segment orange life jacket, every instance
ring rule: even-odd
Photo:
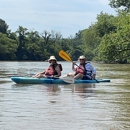
[[[61,72],[62,70],[62,65],[60,64],[52,64],[54,65],[50,65],[46,70],[45,75],[51,76],[52,75],[57,75],[58,74],[56,70],[55,69],[57,65],[59,65]]]
[[[76,67],[76,71],[75,75],[78,75],[76,74],[80,73],[84,75],[91,75],[93,73],[90,71],[86,70],[85,66],[87,63],[91,63],[89,62],[86,63],[82,65],[79,65],[79,67]],[[88,73],[89,72],[91,73]]]
[[[50,75],[54,75],[54,70],[51,64],[46,70],[45,73],[45,75],[52,76]]]
[[[85,69],[83,65],[79,65],[79,67],[76,67],[76,71],[75,75],[77,75],[79,73],[84,74],[85,73]]]

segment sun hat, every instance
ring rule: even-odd
[[[49,60],[48,61],[52,60],[56,60],[56,61],[58,60],[54,57],[56,56],[50,56]]]
[[[82,59],[86,60],[86,57],[83,55],[82,55],[78,58],[79,60]]]

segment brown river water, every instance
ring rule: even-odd
[[[130,64],[106,64],[92,63],[95,67],[97,71],[97,78],[108,78],[112,81],[109,83],[83,84],[70,84],[64,85],[56,84],[58,85],[50,84],[36,84],[38,85],[31,84],[25,85],[20,84],[16,84],[9,78],[12,76],[19,75],[21,74],[30,76],[31,73],[36,73],[43,70],[48,66],[48,62],[0,62],[0,130],[130,130]],[[62,74],[64,75],[67,73],[71,72],[71,62],[60,62],[63,66],[63,70]],[[18,70],[22,70],[19,74]]]

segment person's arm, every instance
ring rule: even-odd
[[[96,75],[96,70],[90,63],[92,74],[92,79],[95,79]]]
[[[54,76],[56,77],[60,77],[61,75],[61,71],[59,66],[57,65],[55,69],[58,74]]]
[[[75,64],[75,62],[72,62],[72,70],[75,71],[76,71]],[[75,74],[72,72],[71,72],[66,75],[68,76],[72,76],[73,78]]]
[[[36,74],[37,75],[31,76],[34,78],[41,77],[39,76],[45,73],[45,71],[43,71]]]
[[[72,62],[72,70],[75,71],[76,70],[75,67],[75,62]]]
[[[95,79],[96,75],[97,74],[92,74],[92,79]]]
[[[44,71],[40,72],[40,74],[45,74],[46,69],[45,71],[44,69]]]

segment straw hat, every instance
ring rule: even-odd
[[[82,59],[86,60],[86,57],[83,55],[78,58],[79,60]]]
[[[54,57],[56,56],[50,56],[50,59],[49,57],[48,61],[52,60],[56,60],[56,61],[58,60]]]

